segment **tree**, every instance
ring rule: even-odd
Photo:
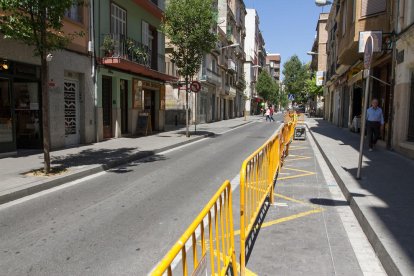
[[[306,102],[307,98],[304,90],[306,81],[309,77],[308,70],[307,66],[301,62],[297,55],[293,55],[283,66],[284,66],[283,72],[284,78],[285,91],[289,94],[295,95],[295,101],[300,102]]]
[[[216,17],[216,8],[213,8],[213,0],[170,0],[167,5],[162,24],[162,30],[169,40],[169,42],[173,48],[171,55],[171,59],[178,68],[178,73],[185,78],[185,83],[187,91],[186,96],[186,128],[187,137],[189,137],[188,86],[190,79],[199,71],[204,55],[213,49],[217,40],[216,34],[212,31],[215,24],[217,24]]]
[[[82,1],[76,0],[0,0],[0,8],[5,13],[0,16],[0,30],[4,35],[5,39],[10,38],[18,40],[28,45],[33,46],[33,54],[40,57],[41,65],[42,91],[42,122],[43,138],[44,160],[44,171],[46,175],[50,172],[50,143],[48,101],[48,74],[47,55],[52,51],[64,48],[67,44],[74,36],[83,34],[79,33],[65,34],[62,30],[63,26],[62,21],[65,12],[73,5],[81,4]]]
[[[259,75],[258,80],[256,85],[256,89],[259,95],[266,101],[273,101],[277,100],[278,87],[276,83],[270,75],[266,70],[262,70],[260,74]]]
[[[310,78],[306,79],[305,83],[305,87],[304,90],[308,96],[314,98],[318,96],[321,96],[323,91],[322,88],[322,86],[317,86],[316,83],[316,77],[313,73]]]
[[[62,30],[63,26],[62,19],[66,11],[73,5],[79,5],[82,1],[76,0],[0,0],[0,8],[5,12],[0,17],[0,30],[4,35],[5,39],[9,38],[18,40],[28,45],[33,46],[33,54],[40,57],[42,84],[42,123],[43,137],[44,171],[46,175],[50,172],[50,142],[49,119],[48,69],[47,62],[47,56],[50,52],[64,48],[67,44],[74,36],[83,34],[79,33],[65,34]]]

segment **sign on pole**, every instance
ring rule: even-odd
[[[288,96],[288,100],[290,101],[294,101],[295,100],[295,96],[293,94],[289,94]]]
[[[197,81],[193,81],[190,85],[190,90],[195,93],[199,92],[201,89],[201,83]]]
[[[361,177],[362,162],[363,156],[364,140],[366,124],[366,112],[368,104],[369,92],[370,76],[370,72],[372,60],[374,49],[374,44],[372,36],[369,36],[367,40],[365,45],[364,58],[364,67],[367,74],[366,81],[366,85],[364,93],[364,106],[363,104],[361,123],[361,129],[359,156],[357,174],[357,179],[360,179]]]
[[[365,31],[359,33],[359,39],[358,52],[360,53],[364,53],[366,48],[366,44],[368,40],[369,37],[371,37],[373,41],[373,52],[381,52],[382,50],[382,31]]]
[[[370,35],[367,40],[365,45],[364,58],[364,69],[369,69],[371,68],[372,58],[374,50],[373,41],[373,39]]]

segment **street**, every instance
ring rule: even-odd
[[[207,138],[184,147],[169,151],[98,174],[74,185],[69,184],[32,196],[30,200],[25,199],[0,206],[0,270],[7,275],[146,275],[166,253],[225,179],[232,179],[237,175],[243,160],[270,137],[276,129],[281,118],[278,114],[275,123],[266,123],[262,117],[257,117],[259,121],[211,138]]]

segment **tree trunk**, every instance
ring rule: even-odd
[[[48,83],[48,66],[46,58],[46,53],[41,55],[41,67],[42,89],[42,119],[43,141],[44,163],[44,170],[45,174],[49,174],[50,170],[50,148],[49,115],[49,106]]]

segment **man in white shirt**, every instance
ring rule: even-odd
[[[378,106],[378,101],[377,99],[373,99],[371,105],[371,106],[367,111],[366,115],[367,131],[367,136],[369,144],[369,151],[372,151],[379,137],[381,132],[383,131],[384,121],[382,109]]]

